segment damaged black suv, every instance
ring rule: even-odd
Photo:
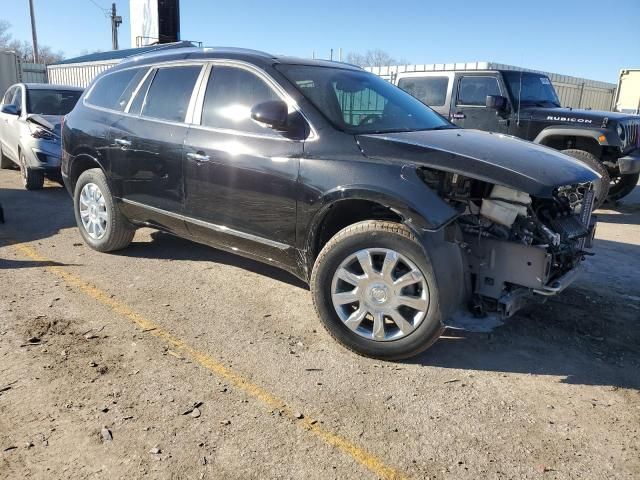
[[[592,182],[600,177],[579,162],[554,150],[503,135],[459,129],[405,92],[374,75],[346,64],[278,57],[259,52],[233,49],[179,49],[127,59],[95,80],[64,122],[62,174],[73,201],[79,232],[90,247],[104,252],[122,249],[130,243],[138,226],[149,226],[283,268],[309,283],[317,313],[329,332],[345,346],[362,355],[396,360],[420,353],[437,339],[450,315],[460,307],[511,315],[531,296],[555,295],[573,281],[594,233]]]

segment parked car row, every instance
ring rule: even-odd
[[[479,316],[492,311],[508,317],[533,298],[558,294],[575,279],[597,227],[592,212],[601,175],[583,163],[555,150],[507,135],[461,129],[405,91],[362,69],[342,63],[281,57],[249,50],[189,48],[139,56],[124,61],[95,79],[66,118],[62,128],[62,179],[71,196],[80,233],[90,247],[103,253],[128,247],[137,227],[148,226],[283,268],[310,284],[314,305],[324,326],[342,345],[362,355],[396,360],[420,353],[436,341],[452,312],[466,307]],[[502,100],[492,95],[493,114]]]

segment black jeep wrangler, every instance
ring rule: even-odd
[[[601,205],[605,200],[616,201],[630,193],[637,184],[640,174],[640,117],[614,112],[562,108],[550,79],[545,74],[513,70],[488,70],[484,71],[464,71],[416,72],[401,74],[394,79],[394,83],[461,127],[508,134],[556,149],[576,158],[595,170],[604,178],[596,188],[596,207]]]
[[[137,227],[149,226],[285,269],[309,283],[317,313],[330,333],[351,350],[374,357],[396,359],[417,354],[434,342],[453,311],[469,301],[475,309],[496,310],[507,316],[517,311],[528,297],[554,295],[573,282],[594,232],[592,182],[598,178],[591,169],[553,150],[510,137],[457,128],[410,95],[373,74],[345,64],[290,58],[237,49],[179,49],[129,59],[99,76],[64,121],[62,175],[73,200],[79,233],[90,247],[105,252],[123,249],[131,242]],[[244,295],[263,294],[246,285],[241,287]]]

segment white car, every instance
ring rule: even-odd
[[[42,188],[45,176],[60,181],[61,144],[60,139],[60,128],[63,116],[71,111],[82,94],[82,88],[45,84],[20,83],[11,86],[4,95],[0,109],[0,167],[9,169],[14,163],[20,167],[25,188],[31,190]]]

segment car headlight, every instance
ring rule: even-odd
[[[625,138],[625,130],[622,124],[618,124],[616,129],[617,131],[617,133],[621,140],[624,140]]]
[[[53,141],[57,138],[55,134],[50,131],[32,123],[27,123],[32,137],[46,140]]]

